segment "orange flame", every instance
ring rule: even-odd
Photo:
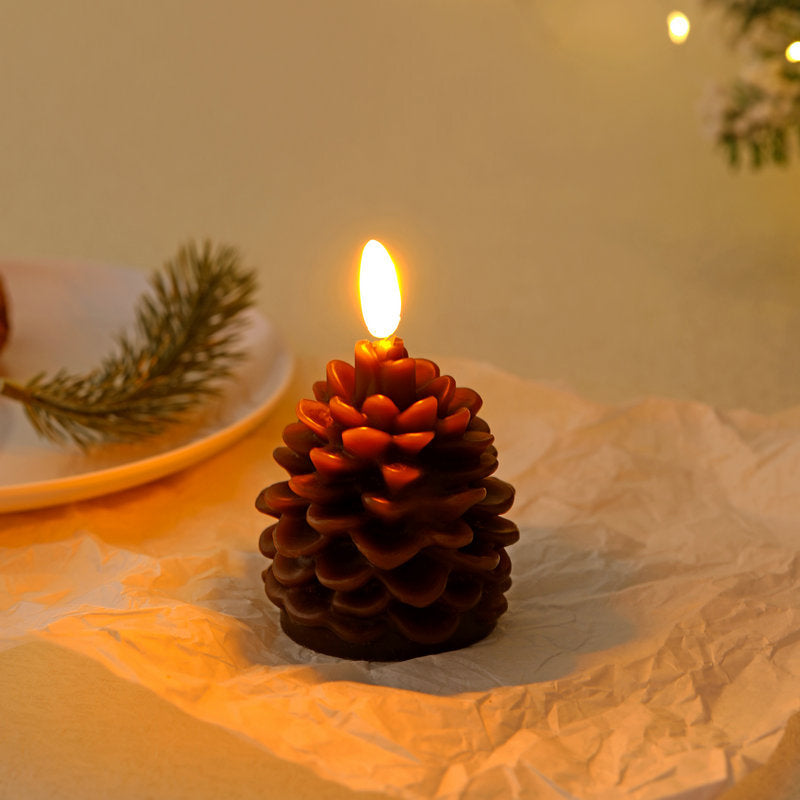
[[[401,315],[401,296],[396,268],[389,254],[383,245],[375,240],[370,240],[364,247],[362,254],[359,280],[362,314],[366,326],[372,335],[379,338],[385,338],[391,335],[398,327]]]

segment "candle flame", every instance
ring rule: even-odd
[[[370,240],[364,247],[362,255],[359,281],[362,312],[366,326],[372,335],[379,338],[385,338],[394,333],[400,321],[401,303],[400,289],[395,265],[385,247],[377,240]]]

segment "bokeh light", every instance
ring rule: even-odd
[[[690,23],[688,17],[680,11],[672,11],[667,18],[668,33],[671,41],[676,44],[682,44],[687,39],[690,29]]]

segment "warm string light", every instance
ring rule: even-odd
[[[676,44],[681,44],[685,42],[688,37],[691,27],[690,21],[686,15],[679,11],[673,11],[668,15],[667,20],[668,34],[671,41]],[[800,63],[800,40],[792,42],[788,45],[785,51],[785,59],[791,63]]]
[[[690,32],[690,23],[688,17],[680,11],[673,11],[668,15],[667,20],[668,34],[671,41],[676,44],[681,44],[685,42]]]

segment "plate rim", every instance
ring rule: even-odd
[[[69,475],[4,486],[0,486],[0,515],[52,507],[76,501],[91,499],[143,485],[175,473],[209,458],[241,438],[265,418],[282,397],[291,381],[296,367],[295,360],[270,320],[259,310],[251,307],[248,312],[258,317],[273,345],[274,356],[266,377],[268,396],[242,416],[230,423],[167,450],[118,464]],[[96,261],[73,259],[41,259],[8,258],[0,260],[0,269],[4,265],[41,265],[47,267],[67,266],[71,268],[106,266],[110,269],[136,270],[132,267]]]

